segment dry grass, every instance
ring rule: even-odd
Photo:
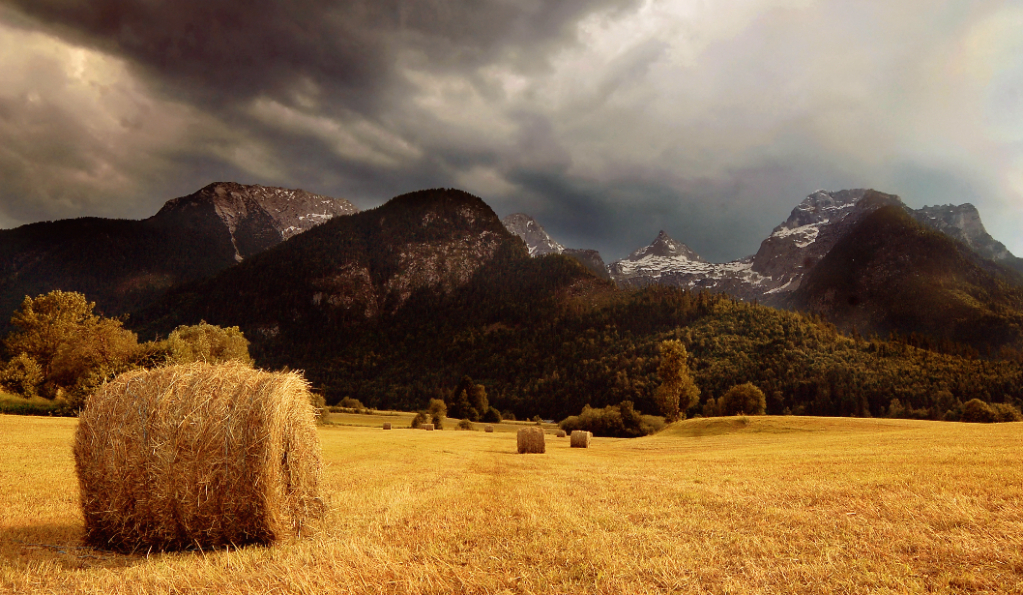
[[[628,440],[594,438],[591,449],[571,449],[566,441],[552,441],[544,458],[515,455],[514,437],[506,433],[460,432],[381,432],[376,428],[325,427],[320,430],[325,462],[324,485],[330,506],[325,530],[310,540],[225,551],[126,556],[79,548],[82,528],[71,455],[75,420],[0,416],[0,591],[68,593],[423,593],[1023,593],[1023,423],[984,425],[878,420],[766,418],[685,421],[653,437]]]
[[[415,414],[406,412],[392,412],[388,411],[364,414],[356,413],[329,413],[326,417],[323,425],[332,426],[370,427],[380,428],[383,423],[392,423],[393,429],[409,429]],[[515,433],[524,426],[536,426],[536,422],[528,421],[504,421],[491,425],[495,432],[510,433]],[[457,418],[444,418],[444,431],[454,430],[461,420]],[[557,424],[542,424],[545,432],[554,433],[559,429]]]
[[[75,455],[85,521],[85,540],[93,545],[127,552],[266,543],[309,532],[310,525],[320,517],[323,508],[318,491],[321,468],[320,447],[307,382],[296,373],[268,373],[237,363],[214,365],[198,363],[131,372],[117,377],[88,399],[76,433]]]

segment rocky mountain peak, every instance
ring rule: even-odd
[[[515,213],[507,216],[501,220],[503,225],[513,234],[523,239],[531,256],[542,256],[548,254],[560,254],[565,251],[565,247],[550,237],[541,225],[531,216],[521,213]]]
[[[797,206],[792,211],[788,219],[773,230],[775,234],[786,230],[790,230],[809,225],[819,225],[844,218],[869,191],[865,189],[855,189],[832,192],[818,190],[808,196]]]
[[[218,219],[229,234],[235,261],[240,261],[337,216],[355,214],[359,211],[350,201],[313,194],[303,190],[240,184],[231,182],[217,182],[209,185],[190,195],[169,200],[150,221],[171,226],[178,225],[193,225],[199,220],[207,219],[204,224]]]
[[[635,251],[629,256],[629,260],[634,261],[641,260],[650,256],[677,259],[683,259],[698,262],[707,262],[686,245],[673,239],[662,229],[651,244]]]
[[[925,206],[912,212],[913,217],[919,222],[939,231],[965,244],[982,256],[991,260],[1018,268],[1019,260],[1004,245],[989,235],[981,220],[980,215],[975,206],[969,203],[958,205],[945,205]]]

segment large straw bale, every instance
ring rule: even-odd
[[[324,508],[318,489],[322,463],[314,413],[306,380],[296,373],[265,373],[237,363],[214,365],[195,363],[126,373],[105,385],[89,398],[80,416],[74,450],[85,523],[85,541],[91,545],[123,551],[173,550],[272,543],[293,536],[304,536],[315,530]]]
[[[434,431],[435,427],[433,423],[427,423],[429,424],[424,424],[421,426],[423,430],[430,431]]]
[[[384,422],[383,425],[383,429],[386,430],[390,430],[392,429],[392,425],[391,422]]]
[[[494,428],[493,425],[487,425],[484,427],[484,431],[487,433],[492,433],[494,432]]]
[[[567,435],[565,431],[559,429],[556,434],[556,437],[561,438],[563,438]]]
[[[575,448],[588,448],[592,436],[592,432],[580,430],[575,430],[571,433],[570,440],[570,447]]]
[[[517,433],[517,441],[518,453],[545,453],[545,435],[543,429],[535,426],[520,428]]]

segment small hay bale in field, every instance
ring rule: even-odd
[[[566,437],[567,433],[563,430],[558,430],[556,434],[556,437],[561,438]]]
[[[422,428],[427,431],[434,431],[434,424],[430,423],[428,424],[422,424]]]
[[[519,454],[528,453],[545,453],[545,435],[542,428],[533,426],[519,429],[517,435],[517,446]]]
[[[575,448],[588,448],[592,437],[592,433],[588,431],[574,430],[571,435],[570,440],[570,447]]]
[[[484,427],[484,431],[487,433],[493,433],[494,431],[494,427],[491,425],[487,425]]]
[[[383,423],[383,429],[386,430],[390,430],[392,429],[392,425],[390,422],[387,422]]]
[[[88,399],[79,419],[74,448],[85,526],[84,541],[92,546],[123,551],[155,551],[265,544],[313,532],[325,509],[318,493],[322,456],[307,382],[297,373],[268,373],[235,363],[212,365],[198,363],[125,373],[108,383]]]

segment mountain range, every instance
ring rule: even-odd
[[[36,296],[55,289],[85,293],[107,315],[123,315],[147,305],[175,284],[206,278],[333,217],[355,213],[359,210],[347,200],[331,198],[297,190],[230,183],[213,183],[192,194],[170,200],[153,216],[142,221],[83,218],[31,224],[0,231],[0,311],[13,312],[25,296]]]
[[[53,288],[85,291],[80,287],[140,278],[154,270],[170,271],[163,285],[144,285],[131,304],[116,284],[105,289],[112,305],[130,308],[126,325],[147,339],[200,320],[243,329],[259,366],[301,368],[331,403],[351,395],[374,407],[418,408],[468,375],[486,386],[492,404],[520,415],[559,417],[577,413],[584,404],[602,406],[628,400],[647,412],[654,408],[659,341],[672,338],[684,341],[692,354],[691,366],[707,399],[719,396],[733,384],[753,381],[768,394],[768,411],[836,415],[881,415],[896,397],[905,411],[931,418],[956,409],[955,398],[1023,398],[1021,277],[961,241],[920,222],[895,196],[872,191],[816,193],[801,204],[750,259],[724,265],[709,263],[662,232],[652,245],[609,267],[613,275],[634,274],[634,281],[604,279],[560,244],[549,241],[542,256],[513,230],[543,239],[543,227],[524,215],[502,221],[481,198],[453,189],[426,190],[395,197],[379,208],[357,213],[340,201],[274,189],[213,184],[194,195],[171,201],[156,216],[141,222],[94,220],[37,224],[33,231]],[[766,295],[860,333],[894,331],[904,338],[891,342],[847,337],[823,321],[755,303]],[[979,220],[942,214],[929,217],[961,230],[975,247],[984,245]],[[33,253],[7,245],[13,281],[41,269],[26,265]],[[702,272],[698,291],[639,279],[646,270],[658,280],[679,280]],[[745,303],[719,291],[730,285],[756,292]],[[928,333],[940,354],[914,348],[922,343],[913,333]],[[978,352],[993,358],[993,363],[972,359]],[[19,227],[9,237],[32,237]]]
[[[301,368],[331,403],[350,395],[376,407],[417,409],[431,398],[442,398],[466,374],[485,386],[492,405],[516,414],[560,419],[590,404],[598,407],[628,400],[644,411],[656,411],[658,343],[667,338],[683,339],[692,354],[691,366],[706,399],[717,398],[736,382],[753,381],[769,395],[768,411],[832,415],[884,415],[897,397],[915,415],[934,418],[957,408],[955,398],[1023,398],[1023,368],[1006,358],[993,363],[962,356],[974,347],[957,342],[977,338],[977,348],[1020,348],[1022,302],[1009,272],[953,239],[924,226],[891,203],[861,217],[803,277],[806,307],[828,315],[827,304],[815,297],[835,295],[841,304],[895,312],[885,293],[862,293],[857,281],[847,293],[838,294],[848,259],[865,260],[859,274],[869,281],[881,273],[902,277],[902,260],[920,268],[919,280],[905,289],[931,291],[933,283],[946,283],[952,291],[934,294],[940,307],[902,292],[893,299],[934,309],[913,324],[941,324],[960,329],[1005,328],[1001,336],[935,334],[944,354],[917,349],[904,342],[850,338],[823,321],[714,293],[654,284],[630,289],[600,278],[562,251],[536,256],[479,198],[457,190],[437,189],[401,195],[378,208],[327,222],[208,278],[178,286],[128,321],[143,337],[160,336],[179,324],[239,325],[252,342],[252,353],[260,366]],[[666,237],[639,259],[678,256],[684,248]],[[962,294],[986,305],[977,310],[944,307]],[[973,321],[951,326],[948,316],[965,316]],[[899,247],[907,233],[920,239]],[[867,320],[890,324],[890,317]]]
[[[725,293],[742,299],[786,307],[808,272],[844,237],[872,212],[887,206],[895,206],[903,209],[918,222],[962,243],[982,257],[1023,273],[1023,259],[1017,258],[987,233],[976,208],[970,204],[927,207],[916,210],[909,209],[898,196],[865,189],[831,192],[820,190],[806,197],[762,243],[757,253],[742,259],[725,263],[710,263],[683,243],[675,240],[662,230],[650,245],[638,249],[629,256],[606,265],[610,278],[623,287],[640,287],[656,284]],[[533,255],[565,252],[565,248],[548,235],[539,224],[527,216],[519,214],[505,219],[508,229],[523,238]]]

